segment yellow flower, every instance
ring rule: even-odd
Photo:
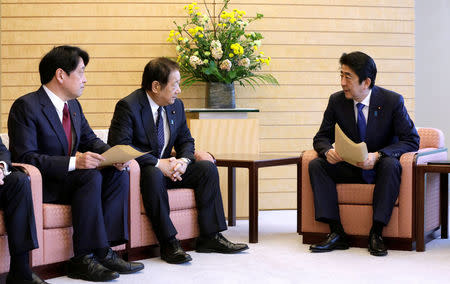
[[[231,58],[235,56],[234,55],[233,53],[229,53],[229,57]]]
[[[205,36],[203,34],[199,34],[198,36],[199,38],[203,38]]]

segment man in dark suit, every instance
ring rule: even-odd
[[[99,170],[97,168],[104,159],[100,154],[111,148],[94,134],[87,121],[77,99],[82,93],[86,80],[84,70],[89,61],[89,55],[78,47],[60,46],[54,48],[42,58],[39,67],[42,86],[36,91],[18,98],[11,108],[8,121],[8,128],[11,144],[11,151],[13,160],[35,165],[41,172],[43,179],[43,200],[47,203],[71,204],[72,212],[74,257],[68,261],[68,276],[91,281],[108,281],[119,277],[119,273],[130,273],[143,269],[143,264],[127,262],[118,257],[110,247],[125,243],[128,239],[128,201],[129,179],[127,172],[123,170],[126,165],[120,164]]]
[[[41,279],[31,271],[29,261],[29,251],[39,247],[36,232],[32,197],[29,178],[26,174],[16,170],[11,165],[10,153],[0,138],[0,207],[4,212],[4,219],[8,236],[8,243],[10,254],[10,269],[6,281],[7,284],[20,283],[48,283]]]
[[[376,256],[385,256],[387,252],[382,236],[383,227],[389,222],[395,202],[398,196],[402,169],[398,158],[405,152],[417,151],[419,146],[419,137],[414,125],[407,112],[401,95],[374,85],[377,71],[375,63],[371,57],[361,52],[353,52],[348,54],[344,53],[340,59],[341,71],[341,85],[343,90],[332,95],[326,108],[321,126],[313,141],[314,148],[320,157],[310,162],[309,167],[310,178],[314,196],[315,214],[317,221],[328,223],[330,227],[330,233],[324,242],[310,246],[311,252],[321,252],[349,248],[349,243],[340,220],[336,187],[336,183],[376,183],[373,195],[373,222],[369,237],[369,253]],[[369,154],[364,162],[358,163],[357,167],[344,162],[334,149],[335,127],[336,122],[350,139],[357,143],[364,141],[367,145]]]
[[[194,188],[198,211],[198,218],[201,236],[197,240],[196,251],[204,252],[235,253],[249,248],[246,244],[234,244],[228,241],[220,232],[226,230],[222,201],[220,192],[218,172],[216,166],[208,161],[195,161],[194,154],[194,141],[187,126],[183,103],[177,97],[180,92],[180,76],[178,64],[166,58],[157,58],[146,65],[143,72],[141,88],[135,91],[117,103],[114,115],[110,127],[108,141],[110,145],[125,144],[144,152],[152,152],[137,159],[141,169],[141,192],[146,212],[151,221],[161,247],[161,258],[169,263],[183,263],[191,260],[191,257],[182,250],[176,237],[177,232],[169,216],[170,211],[168,199],[167,189],[186,187]],[[175,148],[177,157],[171,157],[172,148]]]

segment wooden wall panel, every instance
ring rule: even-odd
[[[311,147],[313,135],[318,128],[330,94],[340,89],[338,59],[342,53],[358,50],[368,53],[375,59],[379,72],[377,84],[403,94],[408,109],[414,119],[415,92],[414,63],[414,0],[232,0],[230,7],[245,10],[247,15],[264,14],[264,19],[250,25],[249,30],[262,32],[264,36],[262,50],[273,58],[271,64],[261,72],[270,72],[278,78],[280,86],[261,86],[254,89],[236,86],[237,106],[259,108],[260,113],[250,113],[249,118],[259,119],[260,151],[264,153],[296,154]],[[80,100],[91,126],[95,128],[108,128],[116,101],[139,87],[142,69],[149,59],[159,56],[175,56],[174,46],[166,42],[169,30],[173,28],[172,20],[182,23],[185,18],[183,7],[189,1],[132,0],[1,0],[0,61],[0,126],[5,132],[9,108],[16,98],[40,87],[37,69],[40,58],[55,45],[64,44],[78,45],[88,51],[92,58],[86,70],[88,82],[85,92]],[[295,167],[263,169],[260,175],[261,185],[260,208],[295,208]],[[204,107],[205,84],[198,84],[184,90],[180,97],[184,100],[186,107]]]

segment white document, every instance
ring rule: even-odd
[[[335,150],[343,160],[351,164],[356,166],[356,163],[366,161],[368,154],[367,146],[365,142],[357,143],[353,142],[351,139],[346,136],[337,123],[335,125]]]
[[[141,152],[128,145],[117,145],[109,149],[102,154],[101,154],[105,159],[105,161],[101,162],[100,167],[110,166],[115,163],[124,163],[141,156],[150,152]]]

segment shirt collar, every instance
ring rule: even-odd
[[[154,102],[154,101],[148,93],[146,90],[147,97],[149,101],[152,111],[152,113],[158,112],[157,111],[160,106]],[[164,107],[163,110],[164,112]]]
[[[370,89],[368,94],[363,101],[361,101],[362,104],[366,106],[369,106],[370,104],[370,99],[372,91],[372,89]],[[358,105],[358,103],[355,99],[354,101],[354,105],[355,107],[357,103]]]
[[[55,94],[48,88],[44,85],[43,86],[43,87],[47,94],[49,98],[57,110],[58,112],[62,113],[64,108],[64,104],[67,103],[64,101]]]

